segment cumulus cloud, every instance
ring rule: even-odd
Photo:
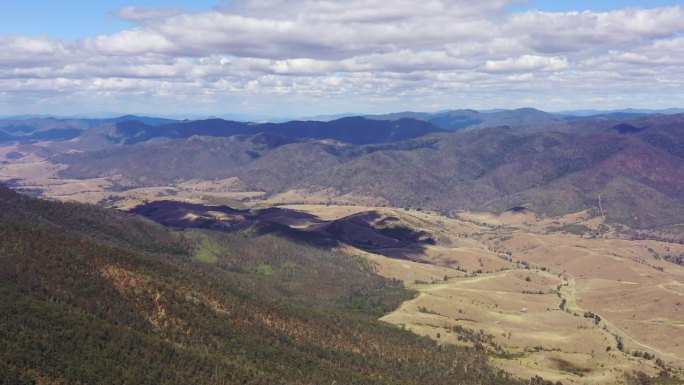
[[[633,8],[602,13],[580,12],[553,13],[532,11],[512,15],[502,29],[506,33],[526,41],[530,48],[543,53],[577,52],[584,50],[603,50],[607,48],[630,47],[655,39],[672,37],[684,30],[684,9],[679,6],[651,9],[641,9]]]
[[[49,39],[48,37],[31,37],[6,35],[8,36],[0,36],[0,49],[2,53],[0,56],[0,68],[22,68],[39,66],[51,64],[56,65],[61,65],[73,59],[75,49],[74,45],[68,42]]]
[[[568,63],[565,58],[555,57],[549,57],[529,55],[524,55],[519,57],[496,61],[488,60],[482,68],[486,72],[496,73],[542,71],[559,71],[568,68]]]
[[[150,8],[132,7],[128,6],[114,11],[110,13],[111,15],[127,21],[138,23],[149,23],[157,20],[161,20],[184,13],[184,10],[177,8]]]
[[[126,95],[148,95],[172,102],[193,100],[216,105],[252,94],[254,105],[276,105],[283,109],[281,95],[316,96],[316,103],[301,103],[318,109],[322,101],[336,97],[359,101],[360,108],[376,102],[385,109],[428,106],[459,107],[458,101],[473,103],[465,106],[491,107],[493,97],[498,106],[538,100],[537,106],[551,108],[549,100],[573,103],[573,95],[592,93],[602,95],[631,91],[658,93],[664,84],[682,84],[684,57],[684,9],[679,6],[646,9],[632,8],[606,12],[542,12],[534,10],[511,11],[510,7],[523,2],[512,0],[426,0],[418,4],[412,0],[243,0],[221,2],[209,12],[191,13],[177,9],[125,7],[111,13],[135,25],[117,33],[72,41],[55,40],[47,37],[0,36],[0,79],[4,87],[2,103],[12,103],[12,95],[32,95],[32,104],[42,93],[48,101],[56,92],[126,99]],[[330,109],[349,104],[336,101],[328,105]],[[665,94],[660,100],[681,100]],[[307,99],[291,98],[294,104]]]

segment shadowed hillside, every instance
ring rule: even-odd
[[[330,248],[342,243],[378,254],[384,254],[389,250],[408,250],[419,253],[426,244],[436,244],[430,233],[422,231],[416,231],[398,222],[398,218],[386,217],[375,211],[363,212],[331,221],[325,221],[311,214],[290,209],[272,208],[257,210],[239,210],[226,206],[213,206],[173,201],[154,201],[133,208],[130,212],[147,217],[165,226],[182,229],[188,228],[207,229],[231,233],[250,228],[262,234],[275,234],[301,243]]]

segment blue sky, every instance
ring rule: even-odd
[[[453,108],[478,109],[532,107],[548,110],[684,107],[684,5],[682,0],[614,1],[582,1],[539,0],[520,5],[521,0],[229,0],[165,0],[53,1],[21,0],[4,2],[0,16],[0,115],[45,114],[145,113],[159,115],[206,115],[243,114],[275,116],[332,114],[352,111],[374,113],[407,110],[432,111]]]
[[[0,12],[0,34],[20,34],[31,35],[46,34],[54,38],[69,39],[75,39],[89,37],[94,35],[114,33],[132,25],[110,14],[113,11],[127,6],[148,7],[169,7],[200,11],[210,10],[217,2],[213,0],[117,0],[64,0],[60,1],[48,0],[11,0],[4,3]]]
[[[658,7],[684,4],[682,1],[670,0],[580,0],[537,0],[531,2],[529,6],[541,10],[551,12],[576,11],[590,10],[591,11],[606,11],[619,9],[629,7],[634,7],[653,8]]]

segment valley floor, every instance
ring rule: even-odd
[[[684,267],[664,261],[663,255],[683,255],[684,245],[654,241],[617,239],[608,234],[593,238],[547,230],[573,223],[597,228],[599,222],[582,213],[551,220],[540,220],[530,213],[494,215],[479,213],[462,213],[456,218],[447,218],[430,213],[373,207],[304,205],[286,206],[309,212],[326,219],[333,219],[368,210],[378,210],[435,235],[438,243],[418,253],[405,250],[383,250],[388,257],[350,248],[349,252],[361,253],[376,262],[381,275],[401,279],[420,294],[381,319],[445,343],[474,346],[489,350],[497,365],[523,378],[540,375],[546,379],[573,384],[613,384],[623,378],[623,374],[638,371],[657,376],[667,366],[680,373],[684,365]]]

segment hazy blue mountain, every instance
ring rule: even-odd
[[[179,121],[178,120],[162,118],[154,117],[143,116],[129,115],[123,115],[118,117],[101,119],[83,119],[87,122],[93,126],[105,124],[118,123],[128,121],[137,121],[148,125],[155,126],[174,123]]]
[[[104,125],[121,123],[126,122],[138,122],[151,126],[155,126],[177,122],[176,120],[152,117],[129,115],[125,115],[120,117],[100,119],[94,119],[43,117],[34,117],[27,119],[6,119],[0,120],[0,130],[3,134],[0,137],[0,141],[7,142],[28,142],[50,140],[68,140],[80,136],[85,131],[91,128]]]
[[[427,122],[414,119],[400,119],[395,121],[383,120],[374,120],[361,117],[349,117],[328,122],[312,121],[294,121],[283,123],[266,123],[260,124],[213,119],[194,121],[186,121],[156,126],[149,125],[139,121],[133,120],[116,123],[110,130],[102,134],[112,141],[121,144],[132,144],[144,142],[156,138],[180,139],[195,136],[226,137],[237,135],[252,135],[265,132],[281,135],[295,139],[328,139],[355,144],[364,144],[392,142],[419,137],[429,133],[444,131],[440,128]]]
[[[386,119],[393,120],[401,118],[409,118],[426,121],[436,126],[446,130],[458,130],[468,128],[474,128],[504,126],[514,127],[531,126],[546,124],[561,123],[562,119],[552,114],[532,108],[522,108],[514,110],[495,110],[491,112],[482,112],[468,109],[462,110],[449,110],[432,113],[416,112],[404,112],[380,115],[371,115],[366,117],[373,119],[384,120]]]

